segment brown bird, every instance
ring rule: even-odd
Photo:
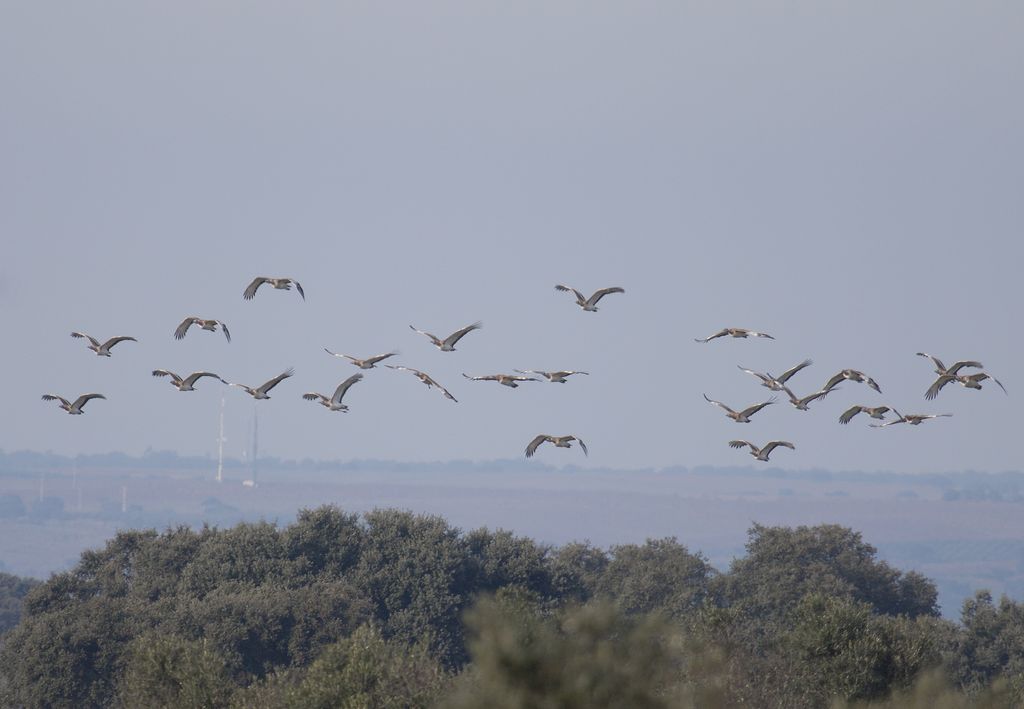
[[[442,352],[455,351],[454,345],[463,337],[470,332],[482,328],[482,323],[478,321],[459,330],[451,334],[443,340],[428,332],[420,330],[411,325],[409,327],[416,332],[428,337],[434,345],[438,347]]]
[[[433,387],[438,389],[445,397],[457,403],[457,399],[447,390],[426,373],[416,369],[398,365],[383,365],[386,367],[397,370],[409,371],[429,388]]]
[[[913,414],[903,415],[894,409],[891,410],[896,414],[897,418],[891,421],[888,421],[882,424],[870,424],[870,426],[879,428],[902,423],[908,423],[915,426],[920,424],[926,420],[942,417],[951,417],[953,414]]]
[[[370,369],[375,368],[375,365],[383,360],[398,354],[398,352],[390,352],[373,356],[365,359],[361,359],[345,354],[341,354],[333,352],[326,348],[324,348],[325,351],[335,357],[348,359],[356,366],[362,369]]]
[[[341,402],[345,394],[352,385],[363,379],[363,375],[358,373],[351,376],[338,385],[334,393],[331,397],[315,392],[311,392],[303,394],[303,398],[307,400],[316,401],[327,408],[331,411],[338,411],[347,412],[349,407]]]
[[[954,364],[947,368],[939,358],[924,352],[918,352],[917,355],[930,359],[935,367],[935,373],[940,376],[948,374],[952,375],[956,375],[962,367],[983,368],[983,363],[976,361],[960,361],[954,362]]]
[[[748,441],[742,440],[733,440],[728,442],[730,447],[738,449],[746,446],[750,448],[749,453],[758,460],[764,461],[768,461],[770,453],[777,447],[786,447],[795,450],[795,446],[791,443],[786,441],[770,441],[760,448]]]
[[[222,378],[211,372],[202,371],[194,372],[184,379],[169,370],[158,369],[151,372],[154,377],[160,377],[169,376],[172,384],[181,391],[194,391],[194,385],[201,377],[212,377],[226,384]]]
[[[597,304],[604,296],[614,293],[625,293],[624,289],[620,287],[613,287],[600,289],[587,298],[579,291],[573,288],[560,284],[555,286],[556,291],[571,292],[575,295],[576,302],[584,311],[591,312],[597,312]]]
[[[871,407],[860,405],[854,405],[839,416],[839,422],[844,425],[849,423],[854,417],[860,413],[866,413],[874,419],[885,420],[885,414],[892,410],[887,406]]]
[[[925,394],[925,398],[929,400],[934,399],[942,388],[947,384],[954,381],[960,384],[966,388],[980,390],[984,387],[980,383],[990,378],[1007,393],[1006,388],[996,379],[983,371],[969,375],[949,374],[944,374],[939,376],[928,389]]]
[[[275,278],[259,276],[255,278],[246,288],[243,293],[243,298],[250,301],[255,295],[257,290],[262,284],[267,283],[277,289],[286,290],[290,290],[293,283],[301,297],[305,300],[304,291],[300,283],[294,279],[288,278]]]
[[[823,388],[828,391],[844,380],[848,380],[860,383],[865,383],[877,392],[881,393],[880,387],[874,380],[858,370],[849,369],[842,370],[827,381]]]
[[[756,413],[768,405],[774,404],[775,398],[768,401],[753,405],[743,410],[738,412],[722,403],[709,398],[704,394],[705,400],[714,405],[724,410],[727,416],[738,423],[750,423],[749,417]]]
[[[809,410],[809,404],[814,401],[827,396],[832,390],[821,390],[801,398],[796,397],[790,389],[784,385],[783,390],[787,395],[791,404],[798,410],[804,411]]]
[[[554,371],[530,370],[521,370],[515,369],[514,371],[523,374],[531,373],[540,375],[545,378],[550,382],[555,383],[567,383],[566,377],[578,374],[588,375],[590,373],[583,371],[564,370]]]
[[[785,387],[786,382],[795,374],[813,363],[809,358],[799,364],[787,370],[777,377],[775,377],[769,373],[761,373],[736,365],[743,371],[760,379],[762,385],[774,391],[782,391]]]
[[[231,340],[230,333],[226,324],[221,321],[213,319],[204,319],[193,316],[189,316],[183,320],[174,333],[174,337],[179,340],[184,338],[188,330],[193,324],[198,325],[203,330],[215,332],[219,324],[229,344]]]
[[[576,440],[587,457],[589,455],[588,450],[583,440],[573,435],[559,436],[553,436],[545,434],[540,434],[531,441],[526,448],[525,453],[527,458],[532,457],[540,445],[545,442],[552,442],[556,447],[571,448],[571,441]]]
[[[52,394],[44,394],[41,398],[45,401],[50,401],[54,400],[59,401],[60,408],[72,415],[81,415],[85,404],[92,399],[105,399],[105,395],[95,393],[81,395],[73,403],[62,397]]]
[[[89,340],[88,348],[93,351],[99,356],[111,357],[110,349],[115,345],[123,341],[130,341],[137,342],[136,338],[127,336],[119,336],[113,337],[101,344],[98,340],[84,333],[75,331],[70,334],[74,338],[84,338]]]
[[[707,343],[714,339],[727,336],[738,338],[757,337],[771,339],[775,339],[772,335],[743,328],[723,328],[723,329],[705,338],[694,338],[696,342]]]
[[[518,382],[529,381],[541,381],[539,379],[523,376],[519,376],[507,374],[498,374],[479,376],[472,376],[462,373],[465,378],[476,381],[496,381],[501,384],[515,389],[519,386]]]
[[[285,379],[293,376],[294,370],[290,367],[289,369],[258,387],[252,388],[243,384],[233,383],[227,383],[231,386],[235,386],[243,389],[257,400],[270,398],[268,392]]]

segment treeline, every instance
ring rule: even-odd
[[[324,507],[305,511],[287,528],[261,523],[218,529],[121,532],[101,550],[85,552],[75,568],[27,590],[19,623],[0,637],[0,705],[7,707],[660,707],[683,707],[1024,706],[1024,606],[980,593],[965,603],[960,624],[939,618],[934,584],[916,572],[903,573],[876,558],[876,550],[851,529],[831,525],[791,528],[753,526],[745,554],[722,573],[672,538],[602,550],[581,542],[553,548],[501,531],[459,531],[440,518],[384,509],[360,516]]]

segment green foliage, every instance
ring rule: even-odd
[[[32,579],[22,578],[9,574],[0,572],[0,635],[17,625],[21,618],[24,599],[27,594],[41,582]]]
[[[226,706],[235,688],[228,675],[224,661],[205,641],[191,641],[173,635],[159,634],[148,634],[135,639],[129,647],[123,678],[118,687],[117,704],[126,709],[145,707],[149,709],[203,709]]]
[[[998,677],[1004,678],[1009,691],[1020,706],[1024,706],[1024,605],[1002,596],[997,607],[988,591],[979,591],[973,598],[965,601],[962,612],[963,633],[960,634],[952,670],[955,678],[960,686],[973,693],[989,685]]]
[[[779,619],[792,612],[804,597],[812,593],[867,603],[878,613],[914,617],[921,615],[938,616],[937,595],[933,584],[917,574],[904,574],[875,558],[877,550],[862,540],[858,532],[836,525],[790,528],[755,525],[750,531],[746,557],[734,561],[728,574],[723,576],[720,589],[727,602],[745,608],[752,616]]]
[[[655,708],[685,706],[683,688],[679,681],[681,669],[678,635],[659,615],[630,617],[611,604],[597,603],[571,609],[554,618],[542,618],[532,613],[526,603],[496,599],[482,602],[468,616],[473,662],[472,670],[461,677],[457,690],[441,704],[451,708],[488,706],[497,709],[524,709],[531,707],[595,709],[607,707]]]
[[[597,587],[599,596],[614,600],[626,612],[635,614],[662,611],[676,619],[686,618],[703,605],[708,593],[708,586],[713,570],[704,557],[692,554],[674,538],[648,541],[643,545],[624,545],[611,548],[612,558],[600,578]]]
[[[0,639],[0,706],[52,707],[173,706],[296,707],[300,706],[411,707],[430,705],[516,707],[839,707],[896,706],[899,699],[918,706],[961,707],[966,697],[985,706],[1024,706],[1024,606],[980,594],[966,604],[961,627],[936,618],[936,587],[921,575],[892,569],[853,531],[839,526],[751,528],[747,555],[722,574],[673,538],[602,550],[580,542],[555,549],[500,530],[459,531],[441,518],[385,509],[359,516],[324,507],[301,512],[295,523],[282,529],[264,522],[219,529],[120,532],[101,549],[85,552],[76,567],[36,586],[0,574],[0,619],[21,604],[21,621]],[[453,691],[447,673],[460,673]]]
[[[398,642],[385,640],[379,629],[372,625],[364,625],[347,638],[327,648],[311,666],[300,685],[288,694],[285,706],[297,709],[408,709],[431,706],[441,694],[450,679],[423,644],[408,646]]]

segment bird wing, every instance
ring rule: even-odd
[[[695,338],[695,341],[699,342],[706,343],[714,339],[725,336],[729,334],[728,329],[723,329],[703,339],[699,338]]]
[[[876,391],[876,392],[881,393],[880,387],[875,380],[870,377],[863,375],[866,383],[869,387]]]
[[[383,360],[398,354],[398,352],[390,352],[388,353],[376,355],[365,360],[369,364],[375,364]]]
[[[179,340],[183,338],[192,324],[199,322],[199,318],[190,316],[184,319],[174,331],[174,338]]]
[[[977,361],[956,361],[945,373],[947,374],[956,375],[962,367],[982,368],[983,364]]]
[[[733,448],[738,449],[747,446],[754,452],[756,453],[760,450],[756,446],[748,441],[742,440],[731,440],[728,445]]]
[[[290,368],[276,377],[268,381],[256,389],[260,391],[265,394],[286,378],[291,377],[294,373],[294,369]]]
[[[586,299],[583,294],[574,288],[559,284],[554,287],[558,291],[568,292],[572,292],[575,296],[579,304],[586,304]]]
[[[584,451],[585,456],[589,456],[588,448],[587,447],[583,440],[577,437],[573,436],[572,438],[576,440],[580,444],[580,448]]]
[[[476,381],[496,381],[500,379],[499,375],[490,375],[472,376],[462,373],[465,378]]]
[[[66,399],[60,396],[51,394],[44,394],[41,398],[45,401],[51,401],[56,400],[61,402],[65,406],[69,407],[71,406],[70,402]]]
[[[551,440],[551,436],[544,434],[540,434],[533,439],[528,445],[525,450],[526,457],[529,458],[533,456],[537,449],[543,442]]]
[[[363,379],[363,374],[354,374],[342,382],[336,389],[330,401],[335,404],[339,404],[347,390],[355,383]]]
[[[985,375],[986,378],[990,378],[1001,387],[1005,394],[1009,394],[1008,393],[1004,385],[996,378],[991,376],[984,373],[980,373]],[[978,376],[977,374],[973,376]]]
[[[482,322],[478,321],[459,330],[447,337],[442,344],[452,347],[464,336],[469,332],[478,329],[482,328]]]
[[[774,403],[774,399],[748,407],[739,413],[741,417],[748,417],[756,413],[768,405]]]
[[[157,377],[162,377],[167,376],[171,377],[173,381],[178,382],[182,381],[180,377],[176,374],[168,370],[161,369],[157,369],[152,371],[152,376]]]
[[[761,450],[761,451],[765,458],[768,458],[771,452],[776,448],[781,446],[795,450],[795,446],[791,443],[787,441],[774,440],[767,443]]]
[[[595,291],[585,303],[589,306],[594,306],[605,296],[612,293],[625,293],[624,289],[620,287],[610,287]]]
[[[296,289],[299,293],[303,300],[305,300],[304,290],[299,282],[293,279],[287,279],[296,286]]]
[[[830,390],[845,379],[844,372],[839,372],[827,381],[823,388],[825,390]]]
[[[934,356],[927,353],[921,352],[917,352],[916,355],[924,357],[929,358],[933,363],[935,367],[938,374],[946,373],[946,368],[942,361],[938,358]]]
[[[750,330],[746,330],[747,334],[751,336],[757,337],[761,337],[774,340],[775,338],[771,335],[767,333]]]
[[[808,404],[818,399],[822,398],[826,396],[830,393],[830,390],[820,390],[804,397],[797,402],[805,406]]]
[[[83,338],[88,339],[93,346],[99,348],[100,344],[96,339],[91,336],[84,333],[75,331],[70,334],[74,338]]]
[[[926,400],[931,400],[935,398],[941,389],[956,378],[953,374],[943,374],[936,378],[936,379],[926,391],[925,396]]]
[[[269,281],[269,279],[263,276],[254,278],[252,282],[247,286],[243,293],[243,298],[246,300],[251,300],[255,295],[258,288],[264,283]]]
[[[703,394],[705,400],[712,404],[717,406],[730,413],[736,414],[737,412],[720,402],[715,400],[712,400],[705,395],[707,394]]]
[[[136,338],[128,336],[117,336],[109,339],[99,348],[101,349],[109,351],[110,348],[119,343],[125,341],[133,341],[137,342]]]
[[[864,406],[854,405],[843,413],[839,418],[839,422],[844,425],[849,423],[853,417],[865,410]]]
[[[418,329],[411,325],[409,327],[414,330],[414,331],[427,337],[437,346],[439,347],[443,344],[436,336],[431,333]]]
[[[220,325],[225,335],[227,342],[230,343],[231,341],[231,337],[230,333],[226,324],[221,321],[217,321]]]
[[[79,396],[71,406],[71,408],[81,410],[85,403],[92,399],[106,399],[104,395],[96,393],[90,393]]]
[[[767,384],[772,381],[772,378],[762,373],[757,372],[743,367],[739,365],[736,366],[742,371],[758,378],[763,382]],[[785,380],[779,379],[780,384]]]
[[[335,357],[342,358],[346,358],[355,362],[355,358],[345,354],[341,354],[333,352],[324,346],[324,351],[331,355]]]
[[[322,394],[314,392],[309,392],[302,395],[302,398],[307,400],[314,401],[320,400],[325,402],[328,401],[327,397]]]
[[[217,374],[205,371],[192,372],[183,382],[185,385],[191,387],[201,378],[206,377],[211,377],[223,381]]]
[[[783,372],[780,376],[776,377],[776,381],[783,384],[791,377],[802,369],[809,366],[813,363],[811,359],[805,359],[803,362]]]

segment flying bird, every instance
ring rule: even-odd
[[[226,384],[224,380],[216,374],[204,371],[194,372],[183,379],[178,375],[168,370],[160,369],[152,370],[152,376],[157,377],[169,376],[172,385],[176,387],[180,391],[195,391],[194,385],[201,377],[212,377]]]
[[[530,370],[519,370],[513,370],[524,375],[530,373],[540,375],[545,378],[550,382],[555,383],[567,383],[566,377],[578,374],[588,375],[590,373],[583,371],[564,370],[554,371]]]
[[[765,333],[742,328],[723,328],[723,329],[705,338],[694,338],[696,342],[707,343],[714,339],[727,336],[737,338],[758,337],[762,338],[775,339],[772,335]]]
[[[221,321],[214,319],[204,319],[193,316],[189,316],[183,320],[174,333],[174,337],[179,340],[184,338],[189,328],[193,325],[199,325],[202,330],[215,332],[218,326],[220,326],[229,344],[231,340],[230,333],[226,324]]]
[[[331,411],[340,411],[347,412],[349,407],[341,402],[345,394],[352,385],[363,379],[363,374],[357,373],[344,380],[336,389],[331,397],[315,392],[311,392],[303,394],[303,398],[307,400],[316,401],[327,408]]]
[[[868,414],[872,419],[885,420],[885,414],[889,412],[891,408],[887,406],[870,407],[861,405],[854,405],[841,414],[839,418],[839,422],[844,425],[849,423],[855,416],[863,412]]]
[[[533,439],[528,445],[525,450],[526,457],[529,458],[533,456],[540,445],[545,442],[552,442],[556,447],[567,448],[572,447],[570,442],[574,440],[578,442],[585,455],[589,455],[587,447],[582,439],[572,435],[560,436],[553,436],[545,434],[540,434]]]
[[[264,283],[272,285],[274,289],[290,290],[293,283],[301,297],[305,300],[303,288],[299,282],[290,278],[273,278],[260,276],[255,278],[246,288],[242,295],[245,300],[251,300],[255,295],[258,288]]]
[[[409,371],[429,388],[434,387],[438,389],[447,398],[457,403],[457,399],[447,390],[426,373],[419,370],[399,365],[387,365],[386,363],[385,367],[397,370]]]
[[[443,340],[428,332],[420,330],[411,325],[409,327],[416,332],[428,337],[432,342],[436,346],[442,351],[446,352],[455,350],[454,345],[463,337],[468,333],[482,327],[482,323],[478,321],[459,330],[451,334]]]
[[[101,344],[98,340],[87,334],[78,331],[70,333],[73,338],[84,338],[89,341],[88,348],[93,351],[99,356],[111,357],[110,349],[115,345],[123,341],[130,341],[137,342],[136,338],[128,336],[119,336],[113,337]]]
[[[761,380],[761,385],[775,391],[782,391],[785,387],[786,382],[795,374],[804,368],[810,366],[813,362],[809,359],[805,359],[803,362],[787,370],[777,377],[775,377],[769,373],[760,373],[737,365],[741,370],[756,377]]]
[[[821,390],[801,398],[796,397],[794,393],[784,384],[783,390],[788,397],[791,404],[798,410],[804,411],[809,410],[809,404],[814,401],[827,396],[832,390]]]
[[[518,382],[529,381],[541,381],[536,378],[506,374],[498,374],[479,376],[472,376],[462,373],[465,378],[476,381],[496,381],[501,384],[515,389],[519,386]]]
[[[942,388],[947,384],[954,381],[958,383],[966,388],[980,390],[984,387],[980,383],[990,378],[1007,393],[1004,385],[986,372],[978,372],[970,375],[948,374],[944,374],[939,376],[928,389],[925,394],[925,398],[930,400],[934,399]]]
[[[983,368],[983,363],[976,361],[960,361],[954,362],[954,364],[947,368],[939,358],[924,352],[918,352],[917,355],[930,359],[935,367],[935,373],[940,376],[945,375],[954,375],[958,374],[959,370],[964,367]]]
[[[572,292],[575,296],[576,302],[584,311],[593,312],[598,311],[597,304],[604,296],[614,293],[625,293],[624,289],[620,287],[613,287],[600,289],[593,293],[589,298],[585,298],[583,294],[574,288],[559,284],[555,286],[556,291]]]
[[[270,399],[268,392],[280,383],[280,382],[294,374],[294,370],[290,368],[276,377],[255,388],[249,387],[243,384],[233,383],[227,383],[231,386],[235,386],[241,388],[256,399]]]
[[[370,369],[375,368],[375,365],[383,360],[398,354],[398,352],[391,352],[380,354],[364,359],[359,359],[350,355],[336,353],[326,348],[323,348],[327,353],[335,357],[348,359],[356,366],[362,369]]]
[[[858,370],[848,369],[844,369],[829,379],[822,389],[829,390],[842,381],[847,380],[866,384],[877,392],[881,393],[880,387],[874,380]]]
[[[738,449],[746,446],[750,448],[749,453],[758,460],[763,461],[768,461],[770,453],[777,447],[786,447],[795,450],[795,446],[791,443],[786,441],[771,441],[760,448],[748,441],[742,440],[733,440],[728,442],[730,447]]]
[[[913,414],[903,415],[894,409],[891,410],[896,414],[897,418],[891,421],[888,421],[882,424],[870,424],[870,426],[879,428],[902,423],[908,423],[915,426],[920,424],[926,420],[942,417],[951,417],[953,414]]]
[[[106,399],[104,395],[96,393],[80,395],[73,403],[62,397],[52,394],[44,394],[41,398],[45,401],[59,401],[60,408],[72,415],[79,415],[83,414],[83,407],[90,399]]]
[[[768,405],[774,403],[774,398],[768,401],[753,405],[743,410],[738,412],[722,403],[709,398],[704,394],[705,400],[714,405],[724,410],[727,416],[738,423],[750,423],[749,417],[756,413]]]

